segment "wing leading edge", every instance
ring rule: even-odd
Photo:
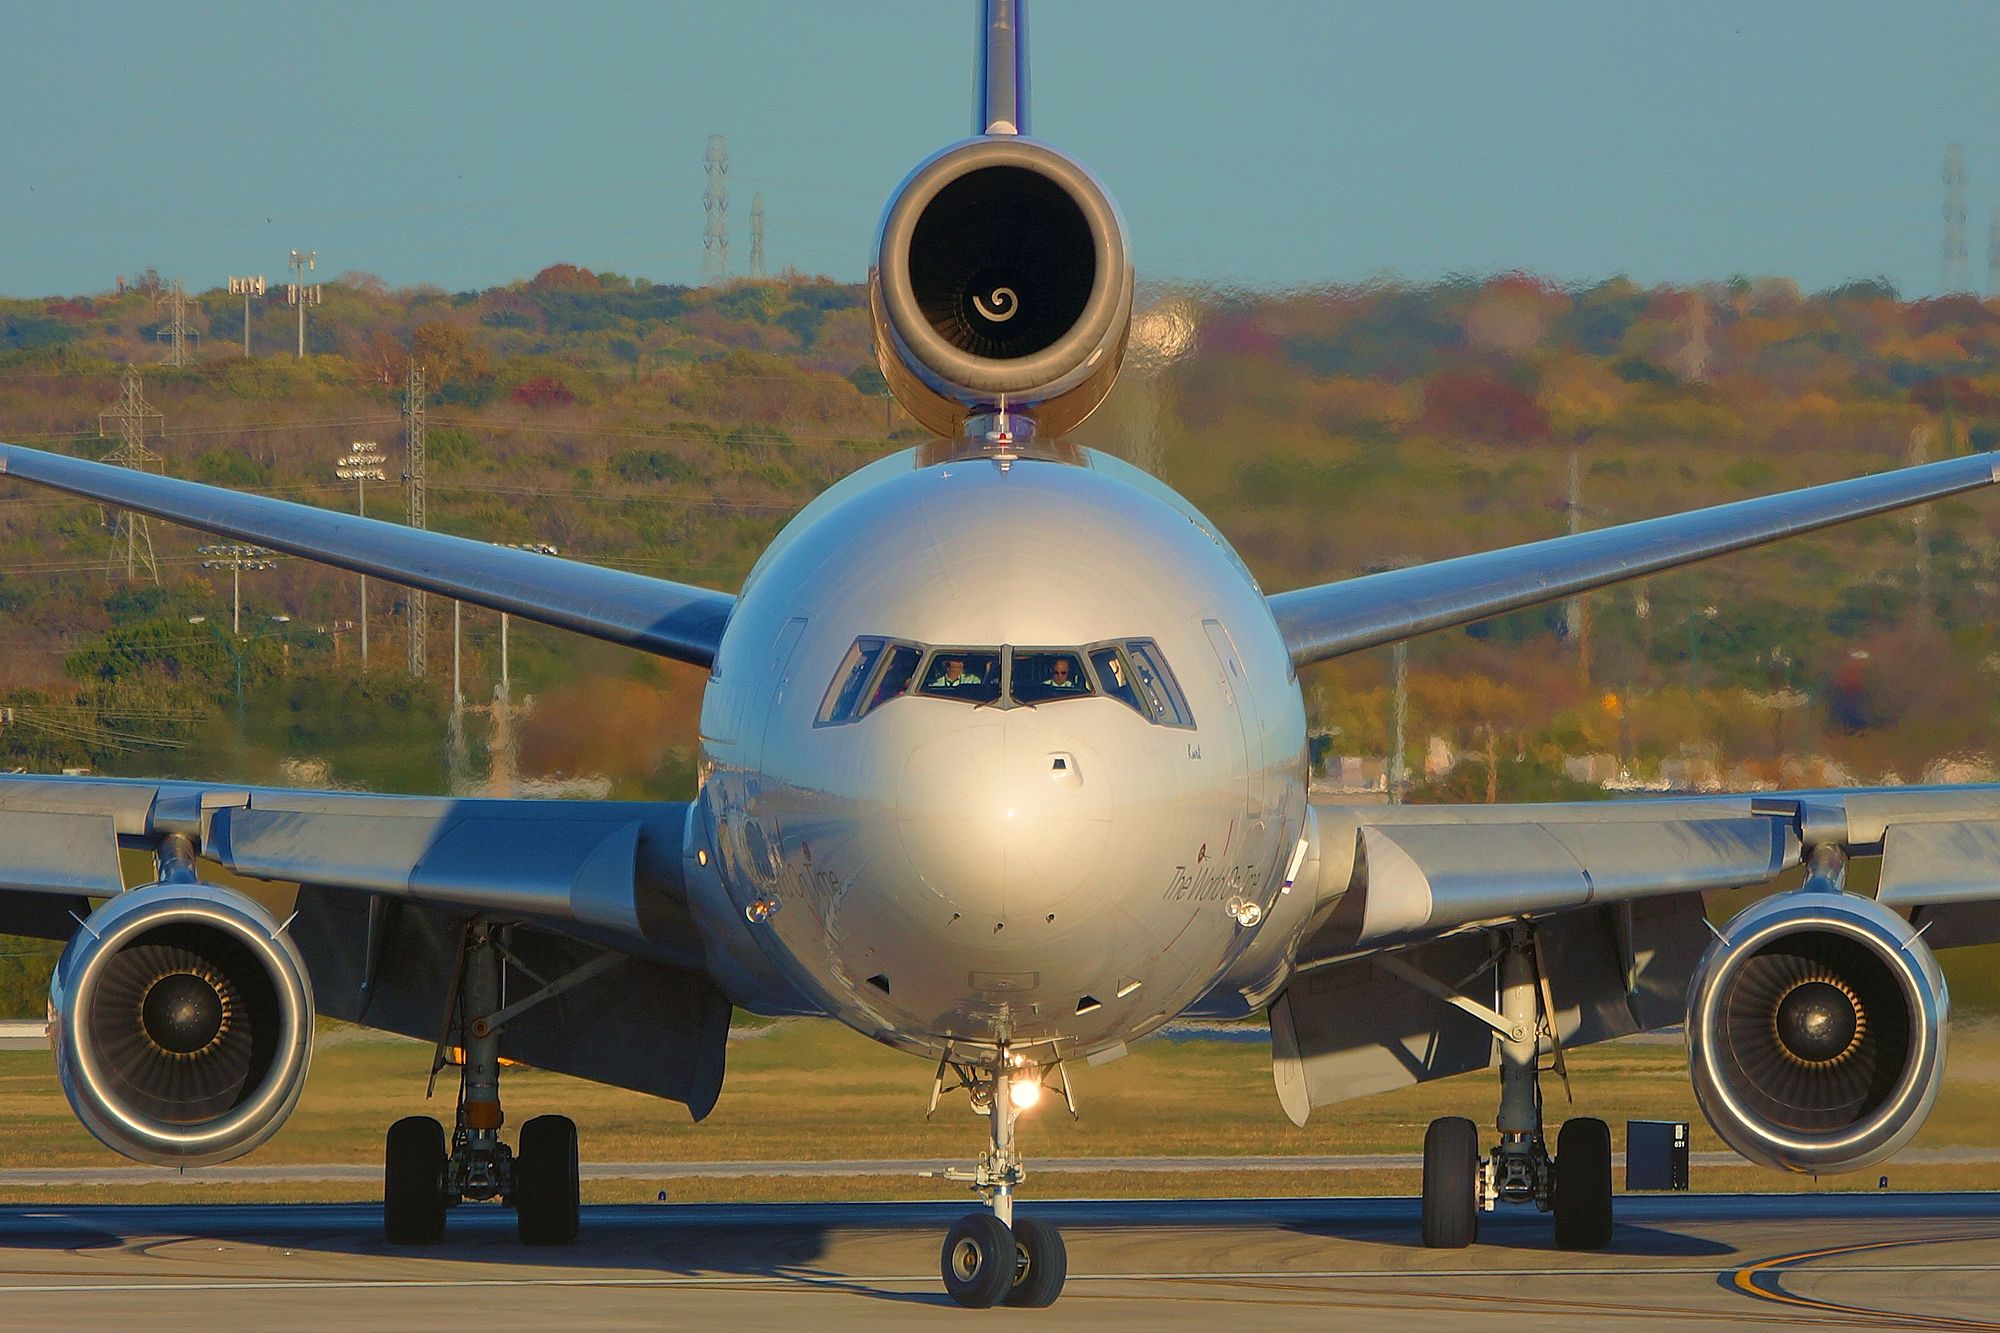
[[[0,443],[0,473],[333,566],[373,576],[704,667],[711,665],[735,599],[726,593],[289,502]]]
[[[1268,599],[1296,666],[1468,623],[1803,533],[1984,487],[2000,479],[1994,454],[1982,454],[1923,465],[1275,594]]]

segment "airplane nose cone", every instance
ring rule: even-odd
[[[1109,834],[1110,774],[1076,741],[1051,730],[1031,716],[995,716],[936,737],[914,750],[906,763],[899,810],[901,844],[915,876],[959,913],[999,924],[1047,918],[1100,876]]]

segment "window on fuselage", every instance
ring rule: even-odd
[[[1074,650],[1015,649],[1010,650],[1011,696],[1016,702],[1031,705],[1071,698],[1085,697],[1093,693],[1080,653]]]
[[[993,703],[1001,697],[1000,654],[994,649],[945,648],[934,650],[924,668],[919,692],[927,696],[958,699],[975,703]]]

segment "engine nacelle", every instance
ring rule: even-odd
[[[75,1114],[97,1139],[130,1158],[159,1164],[201,1166],[236,1158],[269,1139],[293,1111],[306,1080],[314,1010],[307,971],[288,936],[259,904],[229,889],[198,883],[158,883],[107,900],[74,935],[55,968],[50,1001],[59,1078]]]
[[[967,419],[1004,404],[1028,412],[1042,435],[1062,435],[1086,418],[1108,395],[1121,361],[1131,318],[1133,271],[1122,222],[1104,187],[1081,165],[1038,140],[990,135],[949,147],[917,167],[893,195],[880,227],[869,281],[878,360],[898,400],[926,427],[946,437],[958,435]]]
[[[1906,921],[1870,899],[1843,892],[1807,889],[1763,899],[1730,921],[1699,965],[1691,985],[1686,1033],[1695,1097],[1712,1128],[1736,1152],[1763,1165],[1817,1174],[1861,1169],[1896,1152],[1918,1131],[1936,1100],[1943,1070],[1948,993],[1934,956]]]

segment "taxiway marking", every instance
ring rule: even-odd
[[[1911,1246],[1971,1242],[1995,1239],[1995,1232],[1953,1236],[1878,1241],[1804,1251],[1769,1258],[1727,1271],[1730,1286],[1753,1298],[1841,1316],[1954,1329],[2000,1330],[2000,1323],[1847,1304],[1798,1295],[1784,1288],[1782,1279],[1786,1271],[1824,1259]],[[1987,1271],[1993,1265],[1943,1266],[1870,1266],[1868,1273]]]

